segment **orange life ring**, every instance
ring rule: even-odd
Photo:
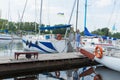
[[[58,79],[60,76],[60,72],[58,71],[56,71],[55,74]]]
[[[55,39],[60,40],[62,39],[62,35],[61,34],[57,34],[57,38]]]
[[[96,57],[101,59],[103,55],[103,50],[101,46],[96,46],[95,51],[95,55]]]

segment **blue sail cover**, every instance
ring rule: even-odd
[[[67,28],[71,27],[71,25],[58,25],[54,26],[50,26],[44,27],[40,27],[40,30],[52,30],[56,29]]]
[[[102,37],[105,41],[106,39],[117,40],[117,38],[110,37],[106,36],[102,36]]]
[[[87,36],[98,36],[96,34],[92,34],[88,31],[87,27],[84,27],[84,35]]]
[[[91,34],[86,27],[84,29],[84,35],[87,36],[94,36],[99,37],[101,35]],[[117,38],[115,38],[107,36],[101,36],[104,40],[108,39],[117,40]]]
[[[0,30],[0,32],[3,32],[7,34],[9,32],[6,28],[5,30]]]

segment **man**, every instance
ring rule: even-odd
[[[68,51],[66,52],[73,52],[74,50],[73,51],[74,45],[75,36],[74,33],[74,28],[72,27],[71,26],[68,38]]]
[[[77,29],[75,36],[76,48],[77,53],[78,52],[80,47],[81,47],[81,43],[80,45],[81,41],[81,37],[79,29]]]
[[[72,42],[74,39],[74,30],[72,26],[70,29],[69,37],[69,41]]]

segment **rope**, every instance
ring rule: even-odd
[[[70,24],[72,17],[75,6],[76,2],[76,0],[75,0],[73,6],[70,17],[68,23],[69,24]],[[65,38],[65,40],[67,35],[68,29],[67,27],[64,38]]]
[[[114,1],[114,5],[112,9],[112,11],[110,17],[108,21],[108,26],[109,26],[112,18],[115,11],[116,3],[116,1]]]
[[[24,14],[27,4],[27,1],[29,0],[26,0],[25,4],[22,15],[20,20],[22,23],[22,21]]]

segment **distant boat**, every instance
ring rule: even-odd
[[[0,37],[0,47],[2,47],[6,46],[11,42],[13,41],[16,42],[19,40],[21,40],[21,38],[15,35],[6,34],[2,34],[1,32]]]
[[[106,51],[103,51],[101,46],[96,46],[95,51],[94,48],[90,50],[81,48],[80,51],[82,54],[89,58],[98,62],[99,63],[100,63],[109,68],[117,71],[120,71],[120,49],[119,48],[117,49],[118,48],[108,47],[107,46]]]
[[[0,34],[0,47],[2,47],[8,45],[12,40],[11,35],[5,34]]]

